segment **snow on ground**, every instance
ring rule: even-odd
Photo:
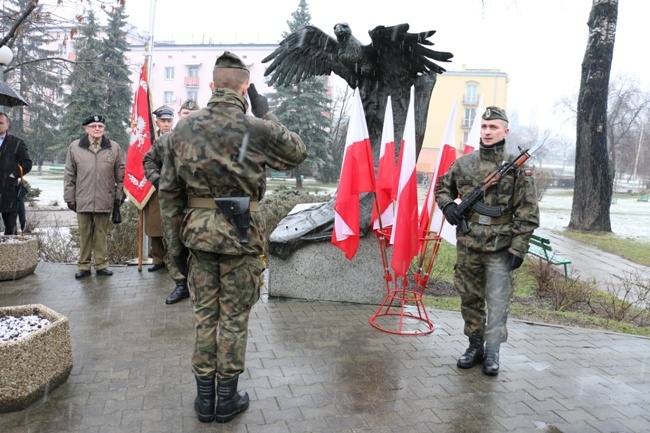
[[[618,198],[610,207],[610,217],[613,231],[616,235],[621,236],[645,243],[650,243],[650,202],[639,202],[636,196],[629,195]],[[572,203],[572,195],[571,190],[561,189],[548,189],[540,202],[541,222],[541,228],[550,230],[563,231],[569,225]],[[25,177],[31,186],[40,188],[42,192],[38,202],[38,209],[68,209],[63,199],[63,173],[52,173],[45,170],[40,176],[38,172],[31,172]],[[420,187],[418,193],[422,203],[426,194],[426,188]],[[55,201],[59,205],[55,207],[50,207]]]

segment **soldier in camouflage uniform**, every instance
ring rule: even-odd
[[[155,140],[150,149],[143,158],[143,163],[147,179],[155,188],[158,192],[161,171],[163,162],[163,153],[168,146],[170,128],[165,133]],[[170,276],[175,283],[175,287],[165,300],[166,304],[171,305],[189,297],[189,292],[186,277],[181,274],[168,252],[166,247],[162,246],[160,249],[164,255],[164,264],[168,269]],[[195,111],[199,108],[194,100],[188,99],[182,104],[178,113],[180,118],[185,117]],[[160,218],[160,209],[158,203],[158,194],[156,193],[151,196],[146,208],[147,209],[154,198],[156,202],[155,210],[159,213],[157,219],[162,235],[162,222]],[[168,107],[162,107],[154,112],[157,117],[169,119]],[[150,272],[156,264],[155,261],[153,266],[149,268]]]
[[[187,275],[196,324],[192,366],[197,382],[197,396],[193,405],[201,422],[228,422],[249,406],[248,393],[237,390],[239,376],[244,370],[249,314],[259,295],[263,265],[259,257],[265,252],[266,223],[259,211],[259,203],[264,193],[265,166],[279,170],[288,170],[300,164],[307,156],[306,147],[298,135],[286,129],[269,110],[266,98],[258,94],[252,84],[249,89],[249,71],[237,56],[227,51],[216,59],[213,77],[214,87],[212,96],[206,107],[179,121],[171,134],[169,151],[165,152],[160,187],[162,216],[170,251]],[[245,97],[248,90],[253,116],[246,114],[248,103]],[[184,244],[189,250],[189,260],[182,255]],[[215,375],[216,379],[216,409],[215,404]]]
[[[532,171],[529,167],[522,166],[517,169],[511,170],[495,185],[488,189],[482,203],[500,208],[502,216],[492,218],[473,212],[467,219],[469,231],[466,235],[457,227],[457,262],[455,268],[454,284],[461,296],[461,311],[465,323],[464,332],[469,338],[469,347],[456,364],[461,368],[470,368],[483,361],[483,373],[494,376],[498,374],[500,344],[507,340],[507,319],[513,288],[513,271],[521,266],[532,233],[539,225],[539,212]],[[506,161],[514,160],[515,155],[508,155],[505,150],[505,138],[509,132],[506,112],[499,107],[488,107],[482,116],[480,149],[458,159],[439,180],[435,190],[436,199],[446,218],[452,225],[459,225],[462,218],[454,201],[458,197],[463,198],[470,194],[475,186]]]

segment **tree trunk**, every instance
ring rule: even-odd
[[[617,22],[618,0],[593,0],[592,8],[588,22],[589,36],[586,50],[582,65],[581,83],[577,108],[577,135],[574,194],[569,229],[592,232],[611,232],[610,209],[612,193],[612,178],[607,148],[607,111],[608,89]]]
[[[301,166],[299,165],[294,169],[294,173],[296,181],[296,188],[299,189],[299,190],[303,188],[303,183],[301,170]]]

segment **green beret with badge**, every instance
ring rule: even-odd
[[[483,115],[482,114],[482,119],[487,120],[495,120],[499,119],[508,122],[508,118],[505,111],[501,108],[494,106],[490,106],[486,108],[486,109]]]

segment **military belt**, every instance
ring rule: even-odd
[[[217,205],[215,202],[214,198],[200,197],[190,197],[188,201],[188,208],[197,208],[218,209]],[[250,211],[255,212],[260,212],[260,206],[258,201],[250,201]],[[223,198],[228,198],[227,196]]]
[[[511,223],[513,220],[513,215],[505,215],[498,217],[491,217],[474,213],[467,219],[471,222],[477,223],[483,225],[497,225]]]

